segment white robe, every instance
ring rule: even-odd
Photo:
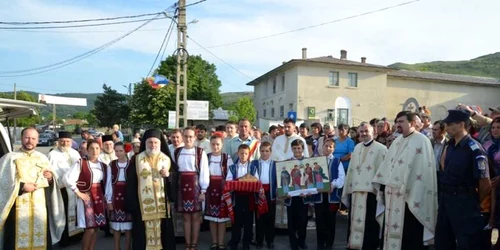
[[[401,136],[395,139],[388,151],[379,169],[373,179],[373,183],[377,191],[377,197],[378,207],[383,207],[386,209],[377,211],[377,219],[382,229],[382,221],[385,215],[384,249],[388,249],[395,244],[396,249],[405,249],[402,243],[404,220],[404,213],[406,206],[416,218],[424,227],[423,243],[427,244],[434,238],[438,207],[437,200],[437,180],[435,168],[436,163],[432,146],[430,140],[424,135],[416,131],[407,137]],[[380,192],[380,185],[385,185],[385,192]]]
[[[76,190],[77,188],[76,182],[77,182],[81,172],[81,167],[79,161],[72,166],[72,167],[65,175],[63,178],[64,183],[72,190]],[[78,199],[77,204],[77,228],[86,228],[85,211],[84,202],[80,199]],[[111,173],[111,169],[108,167],[106,168],[107,172],[106,174],[107,178],[104,183],[105,195],[105,200],[107,204],[111,203],[113,194],[112,190]],[[94,163],[88,161],[90,167],[93,174],[92,183],[100,183],[104,177],[102,169],[100,162]]]
[[[303,153],[304,157],[309,158],[309,152],[307,149],[307,145],[305,139],[296,134],[294,134],[289,137],[285,135],[283,135],[277,136],[272,145],[272,152],[271,159],[274,161],[283,161],[291,159],[293,157],[293,153],[291,144],[294,140],[298,139],[302,141],[304,144],[304,151]]]
[[[108,154],[103,151],[102,151],[100,155],[99,156],[98,160],[101,162],[106,163],[104,164],[109,165],[111,161],[116,160],[117,158],[114,151]]]
[[[372,180],[379,168],[387,152],[387,147],[373,140],[369,146],[365,146],[364,143],[359,143],[354,149],[350,163],[350,167],[347,173],[345,185],[342,196],[342,202],[351,209],[351,225],[349,237],[348,246],[351,249],[362,249],[365,230],[367,201],[368,193],[376,194],[377,192],[372,184]]]

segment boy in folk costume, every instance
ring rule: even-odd
[[[345,175],[343,166],[339,158],[334,157],[333,153],[335,149],[335,142],[331,139],[326,139],[323,144],[323,153],[327,158],[327,163],[330,179],[330,193],[321,193],[315,194],[312,198],[314,204],[316,219],[317,247],[318,250],[332,250],[335,237],[336,215],[339,208],[341,197],[341,188],[343,187]]]
[[[287,206],[287,223],[289,238],[290,246],[292,250],[307,249],[307,246],[305,242],[306,238],[306,234],[308,215],[308,203],[310,203],[310,197],[302,195],[300,196],[290,197],[285,200],[285,206]],[[305,159],[304,154],[305,145],[303,141],[299,139],[295,139],[291,144],[293,153],[294,156],[289,160],[298,160],[300,161]],[[300,171],[297,166],[294,170]]]
[[[252,232],[254,212],[256,210],[255,197],[253,192],[241,192],[237,191],[233,193],[232,202],[234,205],[233,209],[234,213],[234,222],[232,230],[231,239],[229,244],[231,245],[231,250],[237,250],[241,237],[241,227],[244,227],[243,240],[243,249],[248,250],[249,248],[252,237]],[[238,162],[230,166],[226,179],[226,181],[232,181],[241,180],[243,176],[245,178],[249,175],[253,176],[258,179],[257,167],[255,164],[251,164],[248,160],[250,157],[250,147],[245,144],[241,144],[238,148]]]
[[[208,154],[210,178],[210,183],[207,189],[205,208],[205,219],[210,221],[210,228],[213,244],[209,250],[226,249],[224,241],[224,238],[226,230],[226,222],[230,220],[225,207],[225,201],[221,200],[227,173],[228,166],[234,165],[229,155],[222,153],[223,139],[221,135],[216,133],[210,138],[211,150],[212,152]]]
[[[182,213],[184,221],[184,230],[186,245],[186,250],[197,249],[198,239],[200,230],[201,220],[202,203],[205,199],[205,194],[210,181],[210,176],[208,159],[206,154],[202,148],[195,147],[194,143],[196,139],[195,130],[191,127],[186,127],[183,133],[185,146],[176,149],[174,153],[175,157],[175,161],[179,167],[179,185],[177,207],[177,212]]]
[[[257,165],[257,171],[264,189],[268,207],[268,212],[256,220],[256,248],[261,250],[265,238],[268,250],[274,248],[275,226],[276,206],[277,179],[276,172],[276,163],[270,159],[272,147],[270,143],[266,141],[261,143],[260,150],[260,160],[254,160],[251,165]]]
[[[114,242],[115,250],[120,250],[120,241],[121,233],[125,232],[126,241],[124,250],[129,250],[131,241],[132,218],[130,214],[125,212],[125,204],[124,197],[126,190],[126,173],[129,165],[129,161],[122,142],[117,142],[114,146],[115,153],[118,158],[117,160],[113,160],[109,165],[111,172],[111,178],[113,189],[113,209],[110,214],[110,227],[114,235]]]

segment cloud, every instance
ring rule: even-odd
[[[251,77],[257,77],[286,61],[301,57],[301,48],[308,47],[308,57],[331,55],[338,58],[341,49],[348,49],[348,59],[359,60],[364,55],[370,63],[387,65],[396,62],[406,62],[410,63],[434,60],[463,60],[498,51],[500,35],[493,31],[500,18],[496,11],[500,6],[500,1],[490,0],[479,3],[462,0],[451,0],[433,1],[423,0],[408,5],[355,18],[287,34],[250,42],[210,49],[216,55]],[[312,0],[210,0],[188,9],[187,20],[198,19],[199,23],[189,26],[188,32],[191,37],[206,47],[265,36],[335,20],[405,2],[401,0],[372,1],[368,0],[336,1]],[[79,5],[67,1],[54,3],[44,1],[26,0],[0,5],[0,15],[6,20],[51,20],[55,17],[60,20],[116,16],[160,11],[150,6],[161,6],[160,2],[153,0],[142,0],[134,5],[128,1],[124,8],[114,1],[104,4],[99,1],[87,6]],[[9,33],[9,40],[4,40],[6,32],[0,32],[0,39],[7,42],[0,42],[0,49],[21,49],[32,44],[33,39],[39,39],[41,51],[56,53],[55,47],[64,47],[68,55],[74,55],[69,52],[92,49],[116,38],[121,33],[104,31],[129,30],[139,24],[127,25],[92,27],[78,30],[96,30],[103,31],[98,33]],[[151,64],[166,31],[149,31],[135,33],[106,50],[139,53],[150,56],[152,61],[135,62],[142,71]],[[227,66],[192,42],[188,41],[189,54],[200,54],[206,59],[216,64],[225,89],[231,89],[232,85],[241,86],[250,80]],[[169,20],[162,20],[150,24],[144,29],[166,29]],[[173,52],[176,36],[174,32],[167,53]],[[11,44],[16,40],[23,40],[16,45]]]

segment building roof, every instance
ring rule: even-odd
[[[498,79],[492,78],[474,76],[464,75],[449,74],[432,72],[412,71],[406,70],[396,70],[388,72],[388,77],[396,77],[407,78],[428,80],[453,82],[462,83],[467,83],[489,85],[496,85],[500,86],[500,82]]]
[[[266,78],[275,73],[285,68],[293,66],[297,64],[310,63],[317,63],[348,66],[364,67],[374,69],[389,71],[391,68],[381,65],[365,63],[345,59],[341,59],[335,58],[331,56],[324,56],[322,57],[311,58],[299,59],[293,59],[287,62],[285,62],[281,65],[275,68],[261,76],[245,84],[251,86],[258,84],[262,79]]]

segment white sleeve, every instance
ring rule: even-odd
[[[113,190],[111,178],[112,173],[111,172],[111,168],[108,164],[106,170],[106,175],[107,177],[105,181],[105,197],[108,204],[111,204],[113,200]]]
[[[80,163],[79,161],[74,164],[73,165],[70,169],[62,178],[62,180],[65,186],[70,188],[74,193],[77,189],[77,187],[76,183],[78,180],[81,170]]]
[[[340,189],[341,188],[344,186],[345,174],[342,162],[339,162],[338,171],[338,177],[336,181],[336,187]]]
[[[229,165],[229,159],[228,161],[228,169],[226,179],[226,181],[232,181],[233,179],[233,175],[231,171],[230,170],[230,166],[234,165],[233,164]]]
[[[230,155],[227,155],[228,159],[227,160],[227,167],[230,168],[228,167],[234,164]]]
[[[304,149],[303,153],[304,157],[308,158],[310,157],[307,143],[305,139],[301,137],[301,139],[304,144]]]
[[[208,158],[205,152],[202,152],[202,156],[200,170],[200,175],[199,180],[202,193],[205,193],[208,187],[210,179],[210,174],[208,162]]]

